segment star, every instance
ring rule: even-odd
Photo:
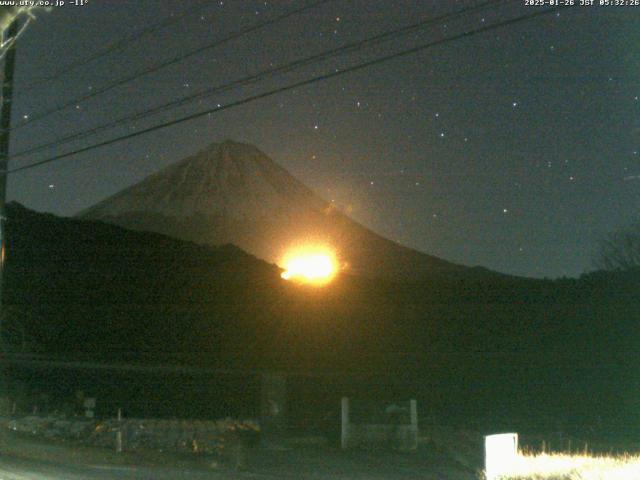
[[[508,213],[508,209],[507,208],[503,208],[503,212],[504,214]]]

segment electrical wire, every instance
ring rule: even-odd
[[[451,20],[459,16],[475,13],[502,4],[515,3],[514,0],[509,1],[501,0],[490,0],[478,5],[447,14],[421,21],[402,28],[389,31],[300,59],[284,65],[263,70],[255,74],[197,92],[147,110],[126,115],[104,124],[85,130],[57,138],[53,140],[18,152],[10,157],[14,159],[46,149],[50,147],[54,147],[117,127],[129,122],[140,120],[159,113],[239,87],[259,82],[264,78],[278,74],[287,73],[339,55],[347,54],[360,49],[378,44],[416,31],[440,22]]]
[[[47,76],[27,84],[24,88],[28,90],[48,82],[54,81],[79,69],[109,54],[123,49],[144,38],[177,22],[190,15],[196,14],[203,10],[212,4],[206,1],[202,4],[188,9],[188,10],[177,15],[170,16],[159,22],[119,40],[112,42],[102,49],[86,57],[70,63]]]
[[[245,29],[240,30],[209,44],[197,48],[156,65],[135,74],[122,78],[95,90],[88,94],[71,100],[35,115],[11,128],[10,131],[19,129],[34,122],[45,118],[53,114],[64,110],[70,107],[81,103],[145,76],[159,71],[167,67],[175,64],[236,39],[277,23],[298,14],[308,11],[321,5],[336,0],[319,0],[307,6],[293,10],[269,20],[263,21]]]
[[[270,97],[283,92],[306,86],[374,66],[392,60],[414,54],[439,45],[488,31],[508,26],[553,12],[566,7],[562,6],[538,10],[528,14],[471,30],[446,38],[430,42],[372,60],[351,66],[341,70],[330,72],[247,97],[219,107],[198,112],[173,120],[155,125],[142,130],[103,141],[65,153],[57,155],[20,167],[7,171],[11,174],[30,169],[105,146],[117,143],[155,131],[208,115],[249,103],[259,99]]]

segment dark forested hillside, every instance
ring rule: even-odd
[[[640,375],[634,361],[640,339],[640,276],[638,272],[614,273],[597,272],[578,279],[547,281],[508,277],[435,278],[419,283],[401,283],[342,275],[324,288],[306,287],[281,280],[280,270],[230,245],[218,248],[197,245],[156,234],[127,231],[117,226],[39,214],[12,203],[8,209],[7,267],[5,276],[6,332],[23,331],[33,352],[65,358],[200,365],[244,369],[277,369],[304,374],[334,373],[395,383],[405,395],[418,396],[423,407],[458,418],[493,421],[517,418],[532,422],[568,423],[578,425],[594,420],[587,417],[595,404],[612,426],[630,425],[640,406],[637,391]]]

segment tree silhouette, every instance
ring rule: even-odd
[[[600,247],[595,261],[596,267],[607,270],[628,270],[640,267],[640,222],[637,222],[627,227],[620,229],[612,233],[600,242]]]

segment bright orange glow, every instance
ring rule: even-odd
[[[287,254],[283,260],[282,264],[285,270],[281,275],[284,280],[296,280],[311,284],[320,285],[326,284],[332,280],[337,272],[338,266],[335,256],[328,248],[316,247],[304,247],[295,250]]]

